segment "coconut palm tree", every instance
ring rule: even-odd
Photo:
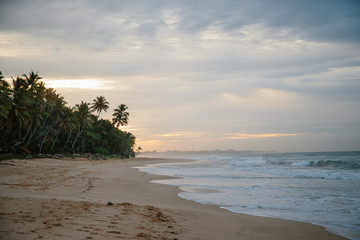
[[[31,94],[33,94],[37,91],[37,87],[39,82],[42,78],[37,74],[39,73],[34,73],[32,70],[29,74],[29,75],[24,74],[22,75],[25,79],[26,83],[28,86]]]
[[[57,94],[55,90],[51,88],[47,88],[45,92],[45,99],[48,106],[48,112],[49,110],[51,116],[49,120],[50,120],[48,125],[49,125],[52,133],[49,139],[52,143],[50,150],[51,153],[54,148],[55,144],[56,140],[57,142],[58,136],[63,129],[60,127],[63,125],[65,113],[65,106],[66,102],[63,97],[58,94]]]
[[[139,146],[136,151],[138,153],[142,152],[143,150],[141,146]]]
[[[117,127],[121,126],[125,126],[128,124],[129,114],[129,113],[125,111],[129,108],[124,104],[120,104],[122,105],[118,105],[118,108],[114,109],[114,113],[112,115],[114,118],[112,120],[113,125]]]
[[[6,121],[7,116],[9,111],[10,111],[11,105],[11,87],[9,83],[5,80],[0,70],[0,131],[4,128],[4,124]]]
[[[76,130],[76,121],[74,113],[71,108],[65,107],[62,118],[62,122],[60,124],[60,128],[62,129],[64,137],[65,136],[67,135],[65,143],[62,147],[63,151],[64,151],[68,148],[66,148],[71,136],[73,131]]]
[[[29,110],[31,106],[31,100],[27,91],[27,85],[24,79],[17,77],[16,79],[12,79],[13,81],[13,86],[10,93],[11,95],[11,100],[6,118],[5,124],[6,128],[5,132],[2,135],[0,142],[1,142],[9,146],[13,144],[17,144],[22,141],[20,141],[21,136],[24,129],[27,129],[27,125],[30,121],[31,117],[29,113]]]
[[[97,97],[93,100],[92,109],[92,110],[97,112],[98,114],[98,119],[102,111],[107,111],[109,107],[109,101],[108,103],[104,96],[99,96],[101,97]]]
[[[72,149],[74,150],[74,147],[76,143],[78,138],[81,134],[82,132],[85,128],[89,128],[91,124],[90,121],[90,117],[91,113],[89,105],[91,104],[81,101],[81,103],[75,105],[75,114],[77,121],[78,127],[77,125],[78,131],[74,141],[72,145]]]

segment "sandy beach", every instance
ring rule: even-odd
[[[151,180],[166,179],[166,177],[151,175],[141,172],[134,168],[140,166],[151,163],[178,161],[174,159],[136,159],[118,160],[56,159],[10,160],[0,162],[0,239],[181,239],[293,239],[345,239],[326,231],[324,228],[310,224],[276,219],[257,217],[233,213],[215,206],[206,205],[182,199],[177,196],[179,188],[150,182]]]

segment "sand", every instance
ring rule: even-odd
[[[177,196],[179,188],[150,182],[157,179],[166,179],[167,177],[151,175],[138,171],[135,167],[150,163],[177,161],[173,159],[135,159],[126,160],[104,160],[92,161],[84,159],[51,159],[9,160],[0,162],[0,239],[157,239],[261,239],[345,239],[327,232],[324,228],[311,224],[245,215],[233,213],[215,206],[205,205],[182,199]]]

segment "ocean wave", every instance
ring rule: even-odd
[[[271,157],[273,158],[265,157],[247,158],[239,157],[241,158],[232,159],[230,163],[232,167],[239,168],[252,166],[250,167],[261,167],[270,165],[275,166],[301,167],[311,167],[332,169],[353,170],[360,170],[360,158],[342,159],[313,159],[308,157],[304,158],[305,157],[300,157],[296,158],[290,157],[286,159]]]
[[[360,240],[359,210],[360,176],[360,152],[324,153],[233,153],[226,152],[223,156],[217,152],[213,154],[193,154],[193,157],[188,154],[183,158],[190,158],[198,161],[181,164],[165,164],[148,166],[147,171],[155,174],[181,177],[177,179],[155,181],[181,187],[180,196],[186,199],[208,204],[214,204],[231,211],[253,215],[280,218],[308,222],[321,225],[344,236]]]

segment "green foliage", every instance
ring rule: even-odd
[[[108,120],[99,119],[100,112],[108,110],[109,104],[103,96],[96,97],[92,105],[82,101],[73,108],[67,107],[64,98],[51,88],[46,88],[39,75],[31,71],[28,75],[24,74],[22,76],[12,80],[12,86],[6,81],[0,71],[0,153],[64,153],[85,153],[116,154],[125,157],[129,157],[134,155],[133,147],[135,143],[135,137],[130,133],[118,129],[119,125],[127,125],[129,113],[125,111],[128,109],[126,105],[122,104],[114,111],[114,118],[112,123]],[[93,115],[92,112],[97,112],[98,116]]]
[[[129,113],[125,111],[129,108],[126,105],[122,104],[117,106],[119,107],[115,109],[114,108],[114,112],[112,116],[114,117],[112,120],[113,124],[117,127],[122,126],[126,126],[128,123]]]
[[[101,96],[100,97],[96,97],[93,101],[92,108],[92,110],[97,112],[98,113],[98,117],[99,117],[102,111],[107,111],[109,107],[109,102],[104,98],[106,97]]]

